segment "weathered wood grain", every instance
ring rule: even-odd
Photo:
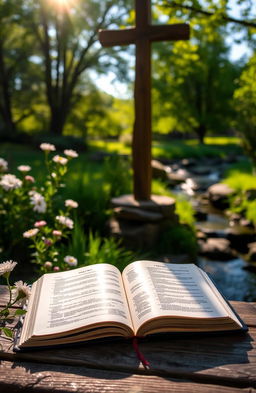
[[[240,315],[245,323],[250,327],[256,327],[256,303],[251,302],[251,303],[246,302],[232,301],[230,303],[234,308],[238,314],[239,315]]]
[[[247,393],[255,393],[255,389],[222,386],[211,384],[199,384],[185,379],[183,380],[173,379],[147,375],[136,375],[114,371],[94,370],[83,367],[59,366],[45,365],[30,363],[21,363],[17,362],[13,363],[3,361],[0,366],[0,382],[1,392],[9,391],[9,393],[24,392],[58,392],[67,393],[71,392],[98,393],[117,392],[144,393],[142,392],[153,393],[157,392],[166,393],[189,393],[187,392],[196,393],[236,393],[240,392]]]
[[[232,302],[233,306],[239,313],[242,319],[251,326],[248,334],[241,335],[204,336],[183,338],[174,337],[163,340],[151,340],[141,341],[139,345],[141,351],[150,363],[150,369],[147,374],[190,379],[199,382],[218,384],[225,384],[239,387],[256,386],[256,330],[255,323],[256,309],[254,304],[238,302]],[[1,340],[5,352],[0,353],[0,359],[41,363],[82,367],[130,373],[146,373],[137,358],[130,341],[123,341],[100,344],[93,342],[71,348],[65,348],[14,354],[8,340]]]
[[[3,285],[0,285],[0,307],[2,307],[6,305],[9,300],[9,292],[7,286]],[[13,307],[16,308],[18,307]]]
[[[227,336],[192,338],[181,339],[181,338],[141,342],[140,349],[150,364],[149,374],[160,375],[191,379],[198,381],[205,381],[213,383],[224,383],[242,387],[251,386],[256,387],[256,329],[252,329],[249,334],[242,336]],[[122,342],[98,344],[93,343],[82,345],[76,348],[65,348],[33,352],[21,353],[14,355],[11,351],[2,353],[0,357],[4,359],[79,366],[135,373],[144,373],[130,342]]]
[[[8,290],[7,286],[3,285],[0,285],[0,307],[4,305],[5,305],[8,300],[9,296],[8,295]]]

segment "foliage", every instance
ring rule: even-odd
[[[117,155],[112,155],[114,156],[106,157],[104,165],[103,177],[109,185],[109,194],[110,198],[122,195],[122,194],[126,194],[131,192],[131,165],[130,160],[121,157]]]
[[[157,180],[153,180],[152,191],[154,194],[170,196],[175,198],[176,202],[176,207],[175,212],[178,217],[178,223],[171,224],[166,228],[162,232],[161,237],[158,244],[156,248],[158,254],[171,254],[175,255],[182,254],[189,254],[190,258],[195,258],[197,251],[197,240],[195,234],[195,225],[194,211],[192,206],[190,202],[183,197],[178,195],[174,195],[169,191],[167,186],[164,182]]]
[[[255,77],[256,57],[255,53],[251,58],[249,62],[243,71],[239,79],[239,86],[234,93],[234,97],[236,108],[238,115],[237,124],[237,128],[240,133],[243,147],[246,153],[251,160],[254,168],[256,171],[256,94]]]
[[[154,158],[176,159],[189,157],[194,157],[198,158],[205,157],[215,157],[213,156],[225,157],[229,154],[241,154],[242,150],[240,147],[240,138],[230,137],[205,137],[205,143],[202,147],[198,142],[199,141],[194,139],[178,140],[166,137],[158,140],[154,140],[152,143],[152,154]],[[108,153],[131,154],[131,147],[124,143],[113,140],[91,140],[89,143],[89,147],[97,151],[104,151]]]
[[[252,175],[252,168],[249,162],[244,160],[233,166],[226,174],[223,180],[223,182],[235,190],[235,195],[230,198],[230,206],[229,210],[232,212],[241,214],[246,218],[254,223],[256,227],[256,205],[255,198],[250,196],[251,190],[256,190],[256,179],[254,175]]]
[[[34,177],[27,174],[32,168],[27,165],[19,165],[18,169],[21,174],[21,179],[12,174],[4,174],[8,169],[8,164],[6,160],[0,158],[0,192],[1,196],[0,205],[1,222],[2,222],[0,239],[2,248],[5,252],[9,252],[8,247],[12,250],[15,243],[20,242],[22,232],[24,238],[28,238],[32,240],[32,244],[34,261],[39,265],[42,272],[51,269],[59,270],[65,266],[64,262],[59,260],[56,245],[59,241],[68,238],[74,224],[73,220],[70,218],[72,209],[77,208],[78,204],[74,200],[67,199],[64,204],[58,192],[63,188],[63,178],[67,171],[67,167],[68,161],[78,156],[74,150],[64,150],[65,156],[56,155],[51,158],[49,153],[55,151],[55,145],[44,143],[40,145],[45,154],[45,164],[47,171],[47,175],[43,182],[43,186],[38,186]]]
[[[14,139],[16,134],[16,130],[22,120],[30,116],[33,110],[27,103],[39,104],[41,101],[40,71],[36,65],[28,60],[33,53],[34,41],[33,37],[28,35],[25,27],[22,22],[24,17],[23,12],[22,2],[18,0],[0,0],[0,75],[0,132],[1,138]]]
[[[98,31],[122,20],[123,10],[126,4],[122,1],[102,1],[92,0],[64,3],[41,0],[36,4],[28,0],[28,28],[37,39],[37,55],[45,65],[44,72],[44,82],[46,90],[46,98],[50,113],[49,131],[56,134],[62,134],[64,127],[71,110],[80,98],[82,91],[86,91],[88,83],[88,74],[84,73],[93,67],[99,72],[112,66],[117,62],[119,75],[123,72],[123,59],[115,48],[108,51],[112,53],[114,61],[106,57],[106,52],[98,44]],[[113,7],[115,11],[113,16]]]
[[[93,233],[91,230],[86,234],[83,226],[76,218],[74,228],[72,232],[70,241],[67,247],[65,245],[60,248],[59,254],[61,255],[61,259],[64,259],[65,255],[76,255],[78,262],[78,266],[89,265],[99,263],[108,263],[117,267],[120,271],[131,262],[133,261],[135,257],[134,252],[127,250],[122,246],[121,242],[112,237],[103,237],[97,232]]]
[[[184,225],[178,225],[174,226],[171,226],[164,231],[162,235],[157,248],[159,253],[164,254],[168,253],[175,255],[180,255],[185,254],[190,256],[191,260],[195,260],[196,255],[198,250],[196,237],[194,232],[191,227]]]
[[[206,132],[223,132],[230,128],[230,122],[234,115],[234,111],[231,104],[234,87],[234,81],[240,70],[238,65],[231,62],[228,57],[228,49],[225,43],[225,30],[218,20],[217,13],[211,18],[191,14],[189,20],[191,31],[191,37],[189,41],[178,41],[174,43],[171,53],[167,53],[165,44],[161,43],[156,46],[156,53],[154,67],[155,80],[154,84],[155,118],[154,129],[161,132],[180,131],[190,132],[194,131],[198,137],[200,142],[203,143]],[[187,12],[179,10],[178,12],[171,8],[159,9],[170,17],[168,23],[175,23],[180,22],[179,16],[183,15],[183,19],[187,20]],[[208,0],[207,5],[212,2]]]
[[[9,297],[7,303],[1,307],[0,314],[0,336],[4,335],[5,338],[12,340],[14,336],[15,325],[13,328],[12,323],[17,316],[21,316],[25,314],[26,310],[22,309],[12,309],[13,305],[15,307],[24,305],[28,299],[30,295],[30,289],[27,284],[20,281],[17,282],[13,285],[10,284],[10,277],[12,270],[16,267],[17,262],[11,261],[7,261],[0,264],[0,276],[5,280],[5,284],[8,289],[8,293]]]
[[[153,194],[162,195],[173,197],[175,198],[176,202],[176,208],[175,213],[178,215],[179,219],[179,223],[186,225],[192,228],[193,229],[195,221],[194,216],[194,211],[192,206],[190,202],[184,197],[180,195],[173,195],[173,193],[169,190],[167,185],[162,181],[158,180],[153,180],[152,189]]]
[[[85,254],[85,261],[86,265],[98,263],[108,263],[112,264],[116,266],[122,271],[130,262],[134,261],[135,257],[134,253],[122,247],[121,242],[116,240],[112,237],[108,238],[102,238],[95,234],[90,233],[87,242],[87,251]]]

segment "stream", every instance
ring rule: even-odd
[[[247,301],[256,301],[256,273],[246,269],[247,264],[242,255],[227,261],[213,260],[202,256],[198,256],[197,265],[201,267],[209,274],[219,289],[228,300]],[[222,167],[208,165],[208,168],[213,168],[209,172],[199,176],[193,172],[189,167],[186,171],[186,180],[177,185],[172,189],[175,193],[184,195],[190,201],[197,211],[204,211],[206,217],[201,221],[196,221],[196,227],[200,230],[213,233],[218,237],[225,237],[225,233],[230,226],[229,221],[221,211],[214,209],[205,203],[202,205],[202,196],[210,185],[217,183],[221,180]],[[199,168],[203,168],[202,162]],[[170,169],[172,172],[172,165]]]

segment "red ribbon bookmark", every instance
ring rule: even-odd
[[[150,363],[146,360],[144,356],[139,349],[137,337],[133,337],[132,342],[133,347],[136,353],[137,357],[141,362],[145,369],[149,369],[150,367]]]

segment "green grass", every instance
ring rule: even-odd
[[[235,213],[239,213],[248,219],[252,221],[256,227],[256,201],[252,198],[248,198],[248,190],[256,189],[256,176],[252,172],[252,166],[249,160],[244,159],[232,166],[226,173],[226,174],[222,182],[228,185],[235,190],[235,196],[230,198],[230,210]]]
[[[242,151],[239,138],[233,137],[207,137],[205,140],[205,145],[200,145],[196,139],[194,139],[183,141],[178,140],[152,141],[152,154],[153,158],[178,159],[194,157],[196,158],[207,157],[225,157],[227,154],[232,153],[238,154],[243,152]],[[115,141],[101,141],[103,140],[96,141],[94,140],[89,142],[90,149],[97,151],[104,151],[110,153],[116,153],[130,155],[131,153],[131,147],[121,142]]]
[[[255,175],[252,174],[252,166],[248,159],[244,159],[235,164],[227,171],[223,180],[224,183],[229,185],[232,188],[238,192],[242,192],[247,190],[251,188],[256,188],[256,179]]]
[[[124,143],[117,141],[92,140],[90,141],[89,142],[89,148],[94,151],[103,151],[109,153],[125,154],[130,155],[131,153],[131,146],[129,146]]]
[[[78,159],[71,160],[65,182],[67,186],[62,189],[64,199],[72,199],[77,200],[79,204],[78,215],[86,235],[92,231],[103,237],[106,222],[111,213],[109,201],[111,197],[131,192],[131,175],[130,162],[117,156],[110,157],[104,161],[95,161],[90,158],[91,152],[103,151],[109,153],[130,154],[130,148],[126,145],[119,142],[109,141],[111,142],[94,141],[89,146],[89,152],[81,153]],[[184,141],[153,142],[153,154],[155,158],[163,157],[171,159],[176,158],[212,156],[224,156],[230,152],[241,152],[238,138],[218,138],[207,138],[205,147],[200,145],[194,140]],[[184,199],[176,196],[176,213],[178,214],[180,223],[186,227],[178,226],[167,231],[165,239],[162,243],[162,251],[165,247],[173,248],[178,252],[191,249],[194,253],[196,241],[193,232],[194,218],[192,206]],[[32,175],[40,182],[46,172],[44,165],[44,154],[38,149],[17,145],[5,144],[0,146],[0,157],[6,158],[9,163],[11,173],[18,173],[17,166],[21,164],[26,164],[32,167]],[[162,195],[173,196],[165,183],[153,179],[152,186],[152,193]],[[177,241],[170,242],[179,236],[179,248]],[[119,251],[113,247],[117,256]],[[245,172],[243,176],[247,176],[250,172]],[[238,179],[237,173],[234,178]]]

